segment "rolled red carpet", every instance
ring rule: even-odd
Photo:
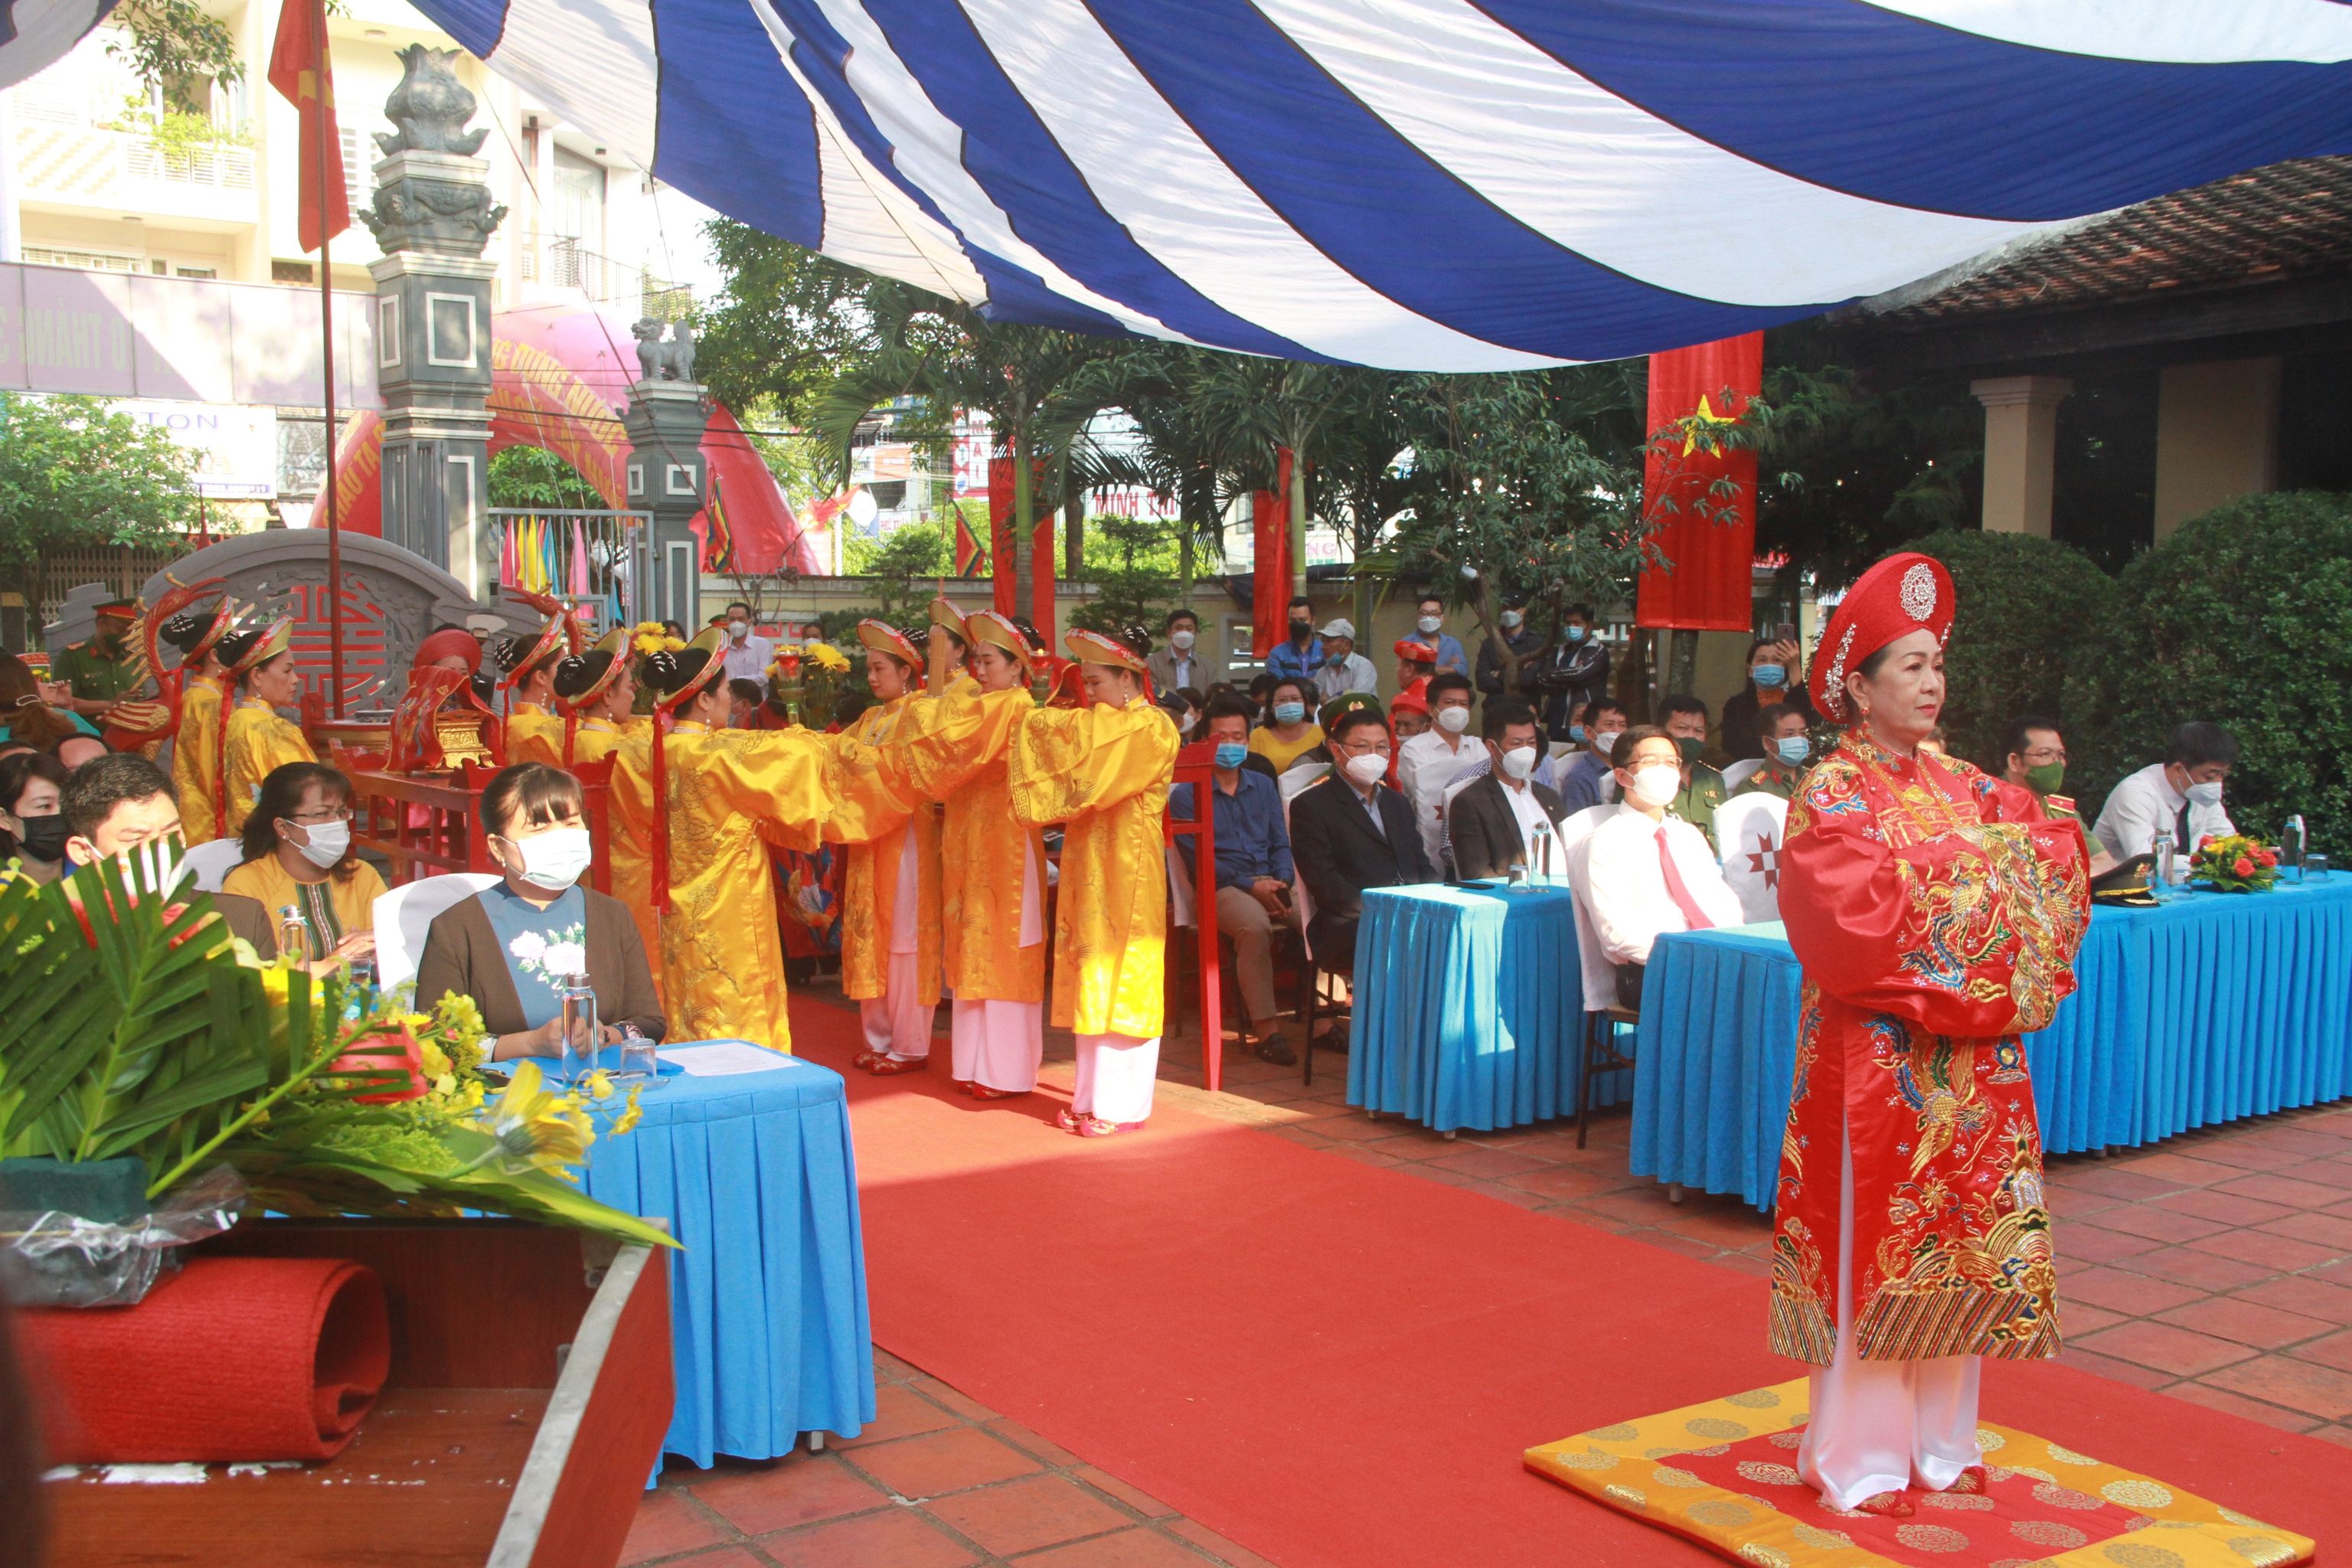
[[[132,1308],[28,1310],[17,1315],[18,1342],[41,1407],[51,1463],[231,1461],[329,1458],[342,1450],[379,1394],[388,1371],[389,1338],[384,1292],[373,1270],[346,1260],[257,1258],[194,1259]]]

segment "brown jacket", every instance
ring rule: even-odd
[[[490,1034],[502,1036],[529,1028],[510,973],[478,894],[446,910],[431,922],[417,972],[415,995],[419,1010],[427,1010],[446,992],[473,998]],[[625,904],[592,889],[582,889],[585,898],[585,944],[588,973],[596,994],[600,1022],[612,1027],[633,1023],[643,1037],[657,1041],[666,1037],[667,1026],[639,932]]]

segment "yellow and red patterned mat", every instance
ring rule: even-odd
[[[1807,1414],[1807,1384],[1801,1379],[1612,1426],[1526,1451],[1526,1468],[1635,1518],[1697,1542],[1738,1562],[1774,1568],[2243,1568],[2311,1562],[2315,1542],[2156,1480],[2013,1429],[1986,1424],[1979,1429],[1989,1482],[1982,1490],[1913,1494],[1916,1512],[1903,1519],[1832,1510],[1798,1475],[1795,1454]]]

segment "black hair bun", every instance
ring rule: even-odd
[[[1139,624],[1130,624],[1117,634],[1118,639],[1138,658],[1147,658],[1152,647],[1151,635],[1146,627]]]
[[[919,655],[928,655],[930,629],[928,625],[919,626],[911,625],[899,629],[900,634],[913,646]]]
[[[602,649],[592,649],[580,654],[566,655],[557,662],[554,681],[556,694],[568,700],[583,693],[606,673],[614,656]]]
[[[157,633],[161,641],[180,650],[184,656],[188,655],[212,624],[215,612],[208,610],[203,613],[184,613],[173,616],[163,624]]]
[[[1047,644],[1041,632],[1030,619],[1019,616],[1011,616],[1011,620],[1021,635],[1032,656],[1041,655],[1047,651]]]
[[[496,661],[502,671],[511,674],[523,661],[536,644],[536,636],[509,635],[501,639],[495,653]]]
[[[262,635],[263,628],[254,627],[233,632],[223,637],[215,647],[214,651],[225,665],[233,665],[244,658]]]
[[[646,657],[644,670],[645,679],[658,693],[666,697],[682,689],[698,677],[710,661],[711,654],[705,648],[688,647],[682,649],[658,649]]]

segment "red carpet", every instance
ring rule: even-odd
[[[849,1072],[877,1343],[1285,1568],[1718,1563],[1701,1548],[1580,1500],[1521,1468],[1524,1449],[1595,1426],[1786,1379],[1792,1367],[1765,1352],[1763,1282],[1590,1228],[1161,1105],[1147,1131],[1093,1142],[1052,1129],[1057,1094],[983,1108],[953,1094],[941,1072],[880,1079]],[[2321,1540],[2352,1541],[2352,1465],[2342,1449],[2067,1369],[1988,1363],[1984,1414]],[[797,1048],[839,1070],[856,1048],[855,1016],[821,1003],[793,1003]]]

